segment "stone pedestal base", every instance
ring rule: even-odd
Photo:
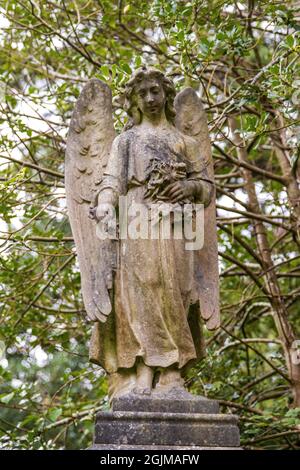
[[[157,452],[166,450],[171,451],[211,451],[218,450],[222,451],[227,450],[243,450],[239,447],[215,447],[217,446],[212,447],[184,446],[160,446],[154,445],[150,446],[138,445],[112,445],[92,444],[94,445],[88,449],[91,450],[97,450],[120,451],[124,450],[129,451],[134,451],[138,450],[145,451],[153,451]]]
[[[139,449],[148,450],[182,450],[227,449],[239,449],[239,431],[237,426],[238,418],[233,415],[225,415],[219,414],[219,407],[216,401],[195,396],[183,391],[173,391],[166,394],[153,394],[149,396],[141,396],[132,393],[113,401],[113,411],[97,413],[94,444],[92,449],[121,450]]]

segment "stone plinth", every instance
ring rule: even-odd
[[[233,415],[223,415],[219,413],[219,406],[216,401],[192,395],[183,391],[174,391],[168,394],[154,393],[150,396],[143,396],[132,393],[114,400],[112,404],[112,411],[98,413],[96,418],[95,437],[92,449],[143,449],[147,450],[156,449],[189,449],[193,450],[212,449],[239,449],[239,441],[238,418]]]

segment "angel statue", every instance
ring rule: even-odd
[[[90,346],[90,360],[103,368],[108,373],[108,390],[110,398],[128,393],[149,394],[184,388],[184,378],[188,370],[203,354],[203,319],[208,329],[213,330],[219,326],[218,268],[213,167],[206,115],[199,97],[192,88],[185,88],[176,95],[174,83],[155,67],[143,67],[138,69],[127,83],[123,97],[123,106],[128,115],[127,123],[119,136],[115,133],[112,114],[112,96],[110,88],[99,79],[91,79],[84,88],[75,106],[67,139],[65,178],[68,211],[80,268],[82,293],[87,316],[94,323]],[[148,236],[138,237],[120,236],[120,221],[117,225],[116,237],[98,237],[96,227],[113,209],[118,212],[125,199],[128,208],[134,203],[147,210],[155,203],[165,203],[177,209],[187,203],[204,206],[204,243],[200,249],[186,250],[186,237],[152,237]],[[155,223],[162,223],[162,216]]]

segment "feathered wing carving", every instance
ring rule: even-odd
[[[65,164],[65,182],[68,212],[72,231],[75,242],[81,275],[81,285],[84,303],[87,314],[91,320],[104,322],[112,309],[112,302],[110,296],[113,281],[112,272],[115,262],[115,243],[111,240],[100,241],[96,236],[96,222],[89,217],[89,209],[95,199],[97,188],[101,181],[103,170],[107,163],[112,143],[115,136],[112,114],[112,97],[110,88],[98,79],[91,79],[85,86],[78,99],[72,117],[67,142]]]
[[[195,264],[194,268],[199,298],[201,314],[206,323],[207,328],[211,330],[216,329],[220,324],[219,301],[219,286],[218,255],[216,221],[216,212],[215,193],[213,193],[211,204],[205,209],[204,220],[204,245],[202,249],[195,252]],[[207,173],[207,177],[212,181],[214,178],[214,173],[211,149],[211,144],[209,136],[206,114],[200,99],[192,88],[186,88],[177,95],[175,100],[176,118],[176,127],[183,133],[192,137],[198,142],[199,148],[199,155],[204,161]]]

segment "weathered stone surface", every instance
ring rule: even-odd
[[[194,447],[188,446],[150,446],[128,445],[111,445],[99,444],[95,444],[87,450],[133,450],[160,451],[164,450],[179,451],[210,451],[221,450],[219,451],[228,450],[243,450],[239,447],[206,447],[192,446]]]
[[[239,447],[239,433],[237,425],[237,417],[232,415],[187,413],[131,412],[117,411],[112,412],[102,412],[97,414],[94,444],[110,445],[159,446],[186,446],[191,448],[196,447]]]
[[[112,403],[113,411],[134,411],[149,412],[172,413],[203,413],[208,414],[213,413],[215,414],[219,412],[219,405],[217,401],[208,399],[204,397],[193,395],[182,389],[183,390],[173,390],[166,394],[164,393],[154,393],[150,396],[140,395],[132,393],[114,399]]]
[[[123,100],[124,109],[130,118],[120,135],[115,135],[112,113],[112,94],[108,86],[96,79],[90,80],[83,89],[75,107],[67,140],[65,178],[68,209],[79,261],[83,297],[87,316],[94,324],[90,348],[90,360],[102,366],[108,374],[110,398],[138,388],[152,392],[156,385],[156,378],[161,387],[178,385],[190,366],[203,355],[204,343],[200,317],[204,320],[208,329],[216,329],[219,325],[218,252],[215,213],[215,192],[211,148],[205,111],[195,90],[188,88],[177,94],[173,81],[154,67],[142,67],[136,71],[126,85]],[[179,224],[170,224],[170,236],[164,236],[162,218],[151,215],[154,204],[159,213],[163,203],[170,213],[182,214],[185,229],[184,205],[192,206],[196,227],[195,234],[200,234],[201,222],[197,225],[195,203],[204,206],[203,245],[198,236],[193,236],[193,244],[184,229],[180,237],[175,232]],[[142,210],[143,223],[149,219],[158,228],[153,232],[151,227],[147,236],[136,219]],[[202,411],[201,403],[183,411]],[[122,212],[126,200],[126,211],[132,209],[131,214]],[[210,413],[215,406],[207,404]],[[116,220],[112,220],[115,213],[119,214]]]
[[[95,437],[92,449],[116,449],[123,450],[127,449],[160,450],[168,449],[177,450],[185,450],[225,449],[239,449],[239,430],[237,426],[237,417],[233,415],[225,415],[219,414],[219,406],[216,401],[193,395],[183,389],[173,389],[166,392],[160,391],[147,396],[131,392],[121,397],[113,399],[112,404],[113,411],[98,413],[96,418]]]
[[[184,390],[184,377],[189,367],[203,356],[204,344],[201,317],[211,331],[219,326],[218,258],[213,164],[206,115],[200,100],[193,88],[187,88],[177,95],[173,82],[156,68],[142,67],[136,71],[125,87],[124,108],[130,118],[119,136],[115,136],[112,114],[112,95],[108,86],[95,78],[89,81],[78,99],[71,122],[66,151],[66,189],[69,214],[80,266],[83,297],[87,315],[95,323],[90,348],[90,360],[102,366],[109,375],[108,395],[113,402],[113,411],[98,413],[96,423],[95,448],[153,448],[239,448],[239,434],[236,417],[220,415],[217,402],[201,397],[194,397]],[[202,204],[204,209],[203,244],[196,236],[192,243],[186,232],[185,203],[194,208],[188,219],[196,224],[194,234],[200,234],[201,224],[197,225],[195,204]],[[163,207],[172,218],[169,236],[165,236],[165,216],[157,217]],[[182,221],[185,228],[179,238],[177,230]],[[142,226],[145,221],[150,222],[143,231]],[[181,222],[175,222],[175,211]],[[118,212],[118,220],[112,218]]]

